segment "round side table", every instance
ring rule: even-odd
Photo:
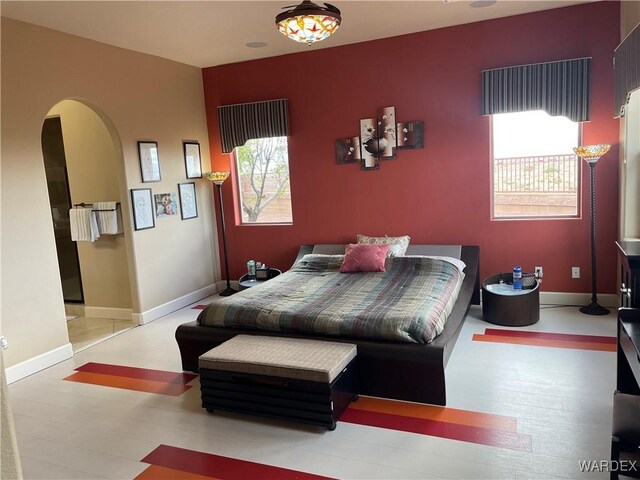
[[[535,280],[535,285],[529,288],[525,287],[520,291],[514,291],[512,287],[513,273],[498,273],[485,278],[482,284],[482,303],[483,319],[490,323],[505,326],[525,326],[537,323],[540,317],[539,298],[539,282]]]
[[[281,274],[281,270],[274,268],[268,268],[268,278],[257,280],[259,279],[249,280],[248,274],[242,275],[239,280],[239,285],[241,289],[251,288],[255,286],[260,285],[277,276]]]

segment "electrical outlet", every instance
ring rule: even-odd
[[[543,276],[543,267],[541,266],[535,266],[534,269],[534,273],[536,278],[542,278]]]
[[[8,342],[4,336],[0,336],[0,346],[3,350],[4,349],[8,348]]]
[[[573,279],[579,279],[580,277],[580,267],[572,267],[571,273]]]

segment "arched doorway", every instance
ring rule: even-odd
[[[70,341],[75,352],[132,326],[132,295],[125,235],[129,234],[121,217],[122,192],[123,164],[122,151],[118,134],[108,117],[97,107],[76,99],[66,99],[52,107],[43,123],[42,145],[53,224]],[[86,217],[92,220],[72,231],[70,215],[78,212],[78,206],[90,207],[97,202],[116,202],[116,211],[111,219],[119,224],[119,228],[109,233],[102,232],[97,240],[87,235],[85,229],[98,226],[93,221],[100,213],[94,212]]]

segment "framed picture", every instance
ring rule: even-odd
[[[143,183],[152,182],[159,182],[161,179],[158,151],[158,144],[154,141],[137,141],[142,180]]]
[[[195,182],[179,183],[178,186],[180,203],[180,207],[182,220],[194,218],[198,217],[195,186]]]
[[[177,214],[177,208],[176,193],[162,193],[160,194],[154,194],[155,202],[156,217],[161,217],[173,215]]]
[[[132,208],[134,219],[134,226],[136,231],[155,227],[155,222],[153,212],[153,202],[151,188],[144,188],[142,189],[131,189]]]
[[[200,153],[200,146],[198,142],[192,142],[184,141],[183,146],[186,173],[186,177],[189,179],[194,178],[202,178],[201,160]]]

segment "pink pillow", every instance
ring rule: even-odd
[[[344,259],[339,271],[343,273],[366,272],[385,272],[385,262],[389,246],[384,245],[354,244],[350,244],[346,247]]]

